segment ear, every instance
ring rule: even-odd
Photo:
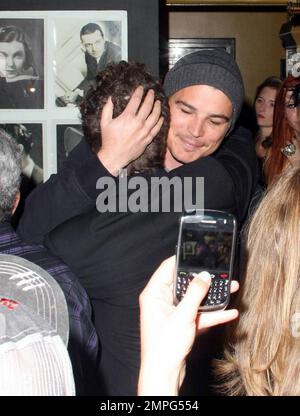
[[[236,126],[236,123],[233,127],[232,124],[232,118],[231,121],[227,131],[224,137],[224,138],[228,137],[228,136],[231,132]]]
[[[231,131],[231,130],[230,126],[226,133],[224,137],[224,139],[228,137]]]
[[[14,214],[19,204],[20,198],[20,192],[18,191],[15,197],[12,208],[12,214]]]

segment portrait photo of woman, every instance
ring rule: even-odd
[[[43,19],[0,19],[0,109],[44,109],[44,61],[43,57],[44,45],[44,36]]]

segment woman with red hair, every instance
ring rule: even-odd
[[[274,117],[272,137],[272,145],[267,154],[264,166],[264,171],[266,182],[268,187],[286,168],[300,161],[300,121],[294,101],[293,92],[296,86],[300,83],[300,79],[289,75],[283,83],[278,93],[275,104],[274,113]]]

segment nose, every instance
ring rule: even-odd
[[[260,111],[265,112],[266,108],[266,103],[264,102],[260,104]]]
[[[6,66],[9,67],[13,67],[14,65],[13,57],[9,55],[5,58],[6,64]]]
[[[193,120],[191,120],[189,127],[189,131],[192,136],[196,138],[199,137],[203,136],[205,131],[205,120],[197,117],[194,117]]]

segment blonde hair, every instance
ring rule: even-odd
[[[238,306],[241,313],[239,321],[231,327],[224,359],[216,362],[216,372],[221,381],[218,387],[226,395],[254,395],[263,396],[300,395],[300,334],[296,330],[297,322],[295,318],[300,311],[300,165],[283,173],[268,191],[255,213],[248,228],[246,251],[248,258]]]

